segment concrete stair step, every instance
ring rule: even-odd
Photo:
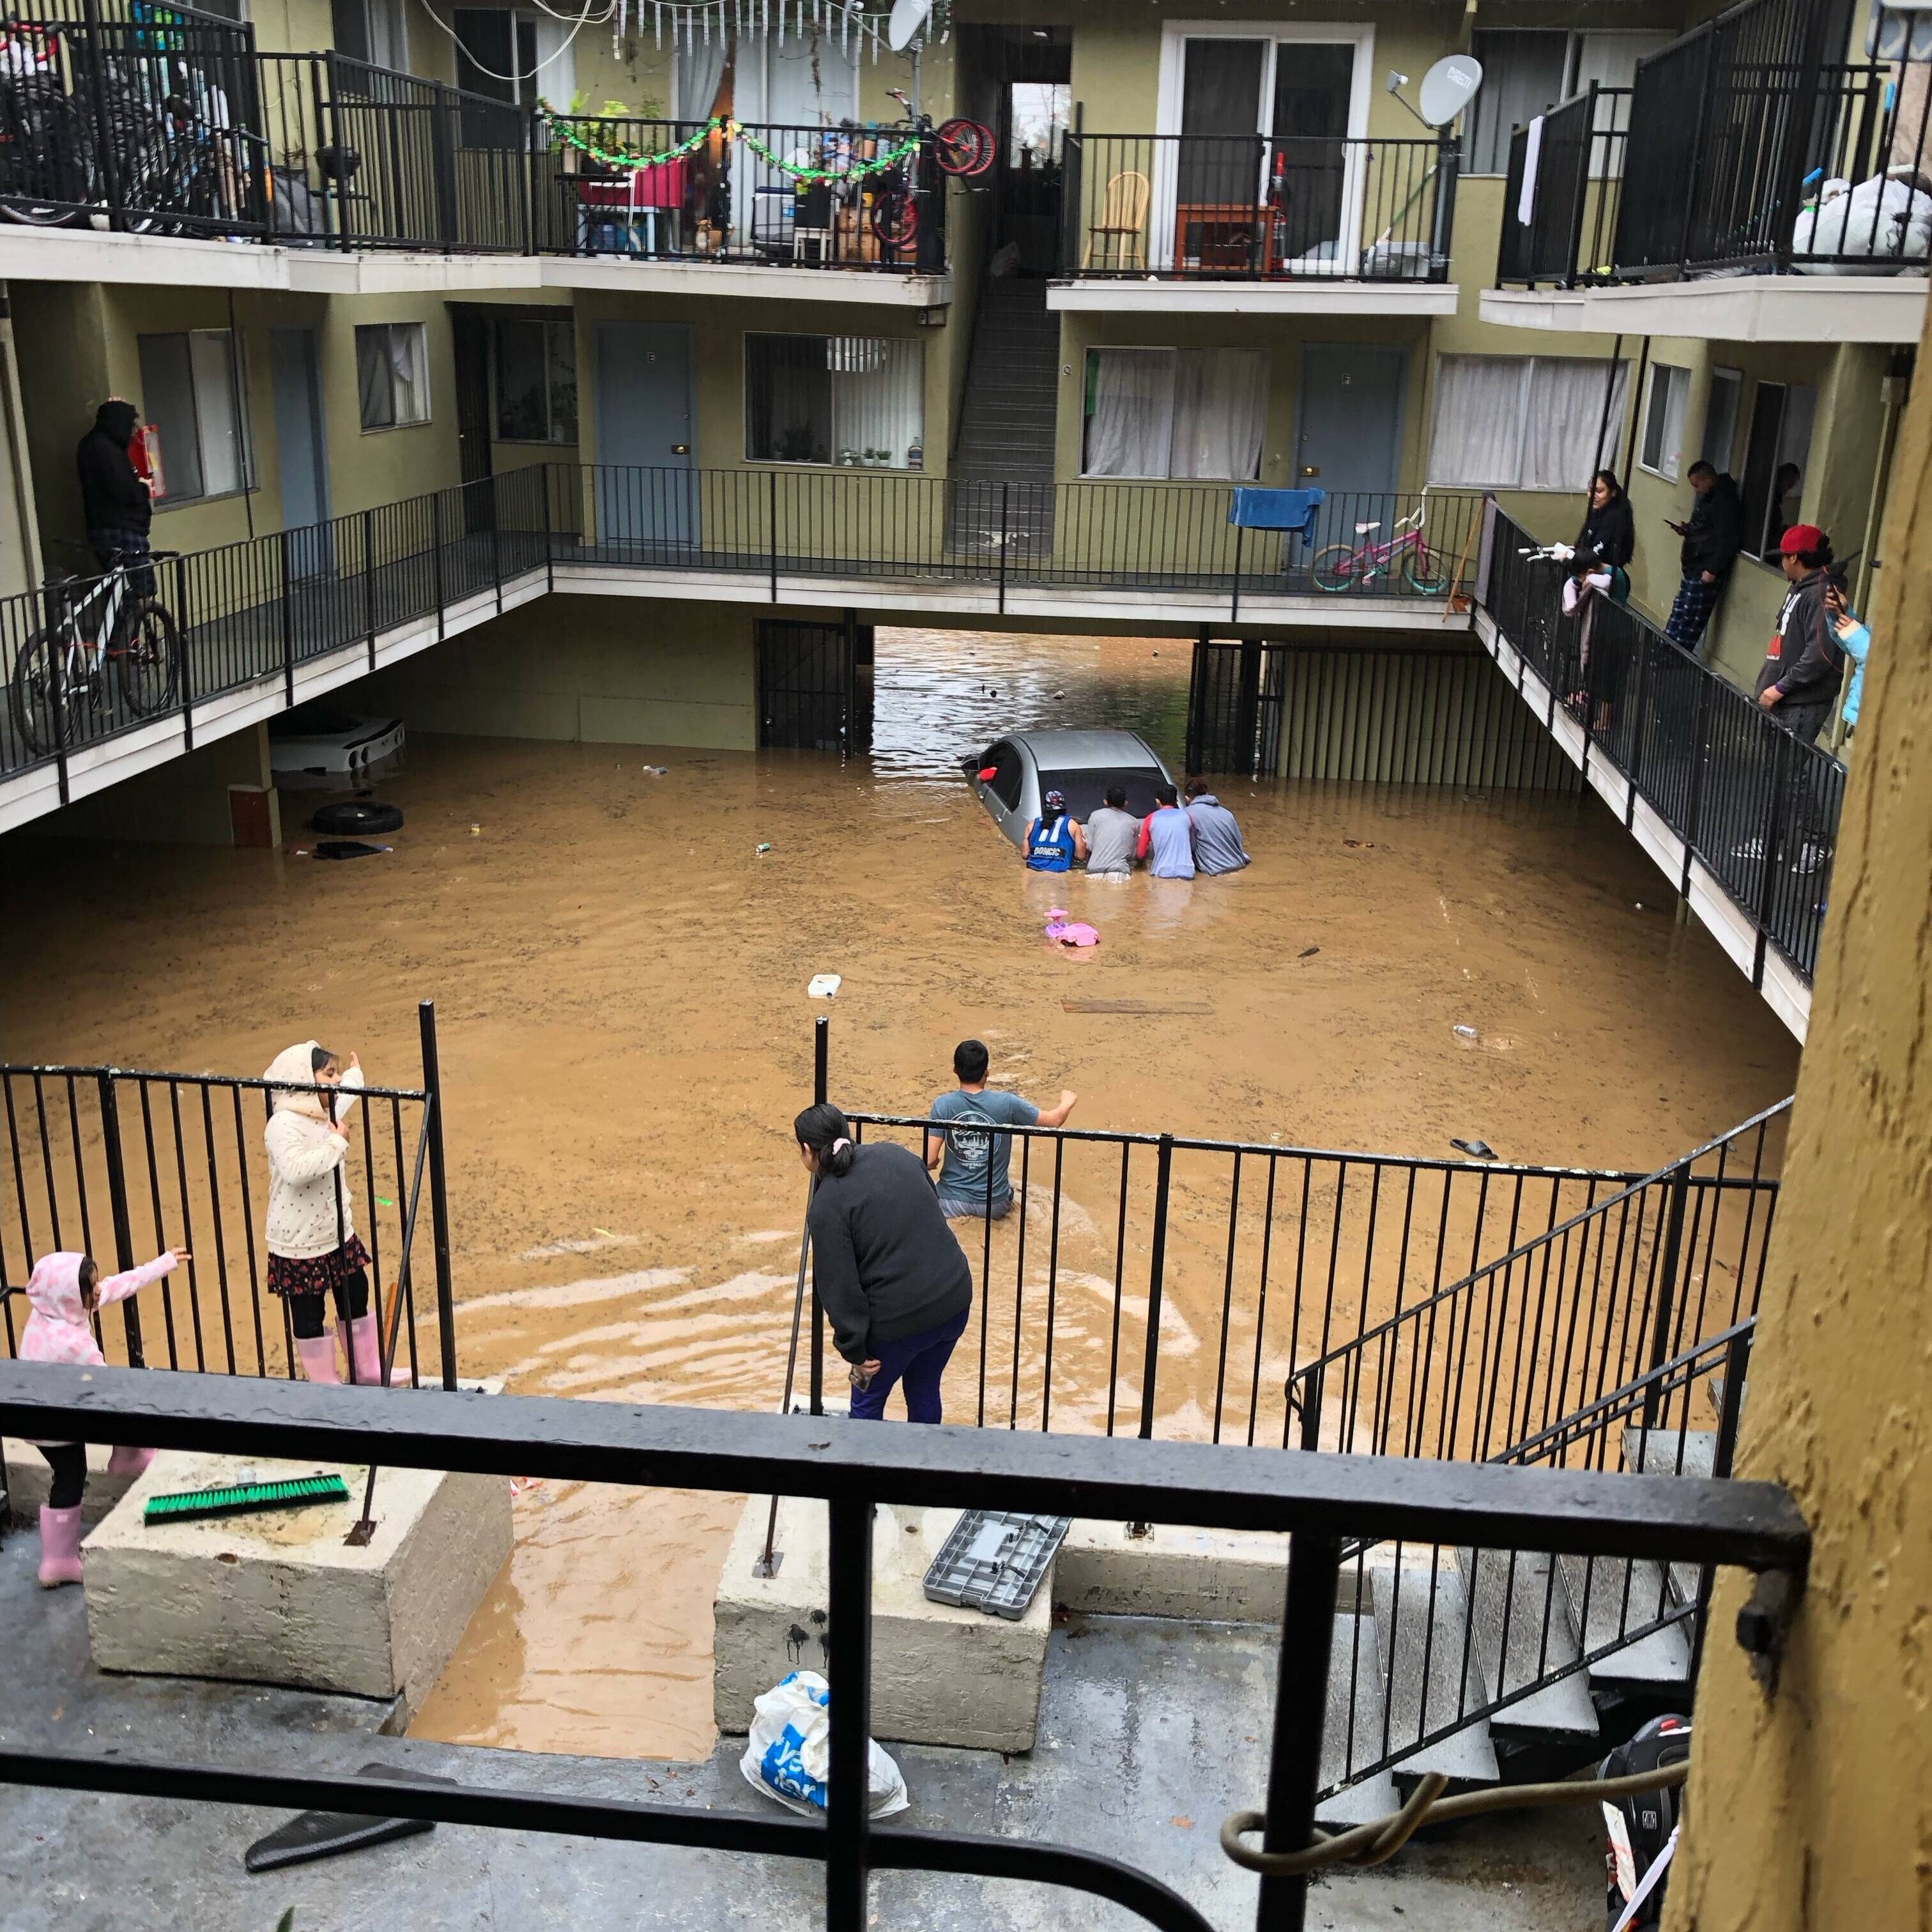
[[[1625,1427],[1621,1440],[1624,1469],[1633,1473],[1678,1475],[1702,1479],[1714,1478],[1717,1437],[1714,1430],[1645,1430],[1634,1424]],[[1696,1600],[1701,1574],[1697,1566],[1677,1563],[1670,1567],[1670,1582],[1678,1601],[1687,1605]]]
[[[1463,1580],[1452,1550],[1406,1545],[1385,1547],[1371,1556],[1368,1566],[1378,1645],[1383,1663],[1391,1744],[1454,1721],[1459,1714],[1488,1701],[1481,1665],[1474,1654]],[[1500,1774],[1486,1720],[1479,1718],[1406,1755],[1394,1768],[1394,1776],[1412,1781],[1425,1773],[1440,1772],[1455,1788],[1495,1783]]]
[[[1346,1775],[1348,1763],[1372,1761],[1382,1754],[1384,1704],[1382,1672],[1372,1617],[1338,1613],[1334,1625],[1320,1774],[1321,1784],[1324,1786]],[[1317,1822],[1339,1830],[1382,1817],[1400,1807],[1393,1774],[1387,1770],[1334,1793],[1317,1807]]]
[[[1565,1556],[1559,1559],[1574,1631],[1586,1652],[1616,1642],[1623,1632],[1643,1627],[1679,1606],[1659,1566],[1647,1560]],[[1621,1646],[1588,1668],[1592,1687],[1646,1689],[1688,1688],[1690,1673],[1690,1633],[1681,1623]]]
[[[1476,1634],[1474,1650],[1492,1696],[1501,1696],[1577,1660],[1582,1654],[1570,1618],[1567,1592],[1554,1559],[1544,1552],[1465,1550],[1458,1552]],[[1515,1741],[1544,1737],[1567,1742],[1596,1737],[1597,1715],[1585,1673],[1576,1670],[1492,1714],[1492,1731]]]

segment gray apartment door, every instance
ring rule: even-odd
[[[305,579],[327,573],[333,566],[330,540],[328,475],[316,334],[312,328],[278,327],[271,332],[272,376],[283,526],[291,532],[289,562],[296,574]]]
[[[691,328],[679,323],[600,321],[596,325],[598,533],[602,544],[630,548],[694,545],[700,540],[694,459],[694,418]]]
[[[1298,429],[1293,483],[1297,488],[1319,488],[1327,494],[1322,527],[1346,539],[1354,523],[1390,520],[1399,474],[1406,351],[1397,347],[1310,343],[1302,348]]]

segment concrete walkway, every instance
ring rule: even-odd
[[[8,1932],[268,1932],[291,1905],[298,1932],[386,1932],[387,1928],[690,1932],[803,1932],[819,1922],[822,1886],[817,1867],[681,1850],[440,1827],[432,1835],[258,1878],[242,1870],[244,1849],[286,1814],[5,1787],[0,1790],[0,1893]],[[915,1802],[904,1821],[1076,1844],[1132,1862],[1174,1885],[1228,1932],[1252,1924],[1255,1882],[1224,1859],[1216,1834],[1225,1813],[1260,1801],[1273,1675],[1271,1633],[1256,1627],[1075,1618],[1054,1630],[1048,1655],[1039,1750],[1024,1758],[914,1747],[896,1751]],[[8,1747],[115,1749],[282,1768],[350,1770],[379,1760],[491,1784],[760,1811],[728,1740],[697,1766],[518,1755],[383,1737],[384,1706],[222,1684],[105,1677],[88,1662],[82,1592],[40,1593],[33,1582],[38,1539],[26,1528],[0,1545],[0,1626],[8,1632],[0,1737]],[[1446,1842],[1413,1847],[1382,1871],[1343,1874],[1315,1891],[1309,1923],[1325,1932],[1562,1932],[1592,1921],[1601,1901],[1601,1827],[1592,1807],[1479,1822]],[[889,1932],[1122,1932],[1142,1922],[1120,1909],[1076,1894],[907,1874],[875,1881],[873,1924]]]

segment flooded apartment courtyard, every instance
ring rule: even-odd
[[[1256,862],[1234,878],[1118,884],[1027,874],[961,778],[959,759],[1016,728],[1114,723],[1142,730],[1179,773],[1190,660],[1185,642],[904,630],[879,633],[874,749],[862,759],[412,736],[405,768],[380,788],[407,817],[385,855],[333,866],[308,856],[303,795],[284,796],[285,849],[273,854],[11,838],[0,850],[16,946],[0,968],[0,1046],[7,1059],[256,1073],[290,1041],[316,1036],[381,1082],[417,1078],[416,1001],[434,998],[441,1028],[461,1369],[526,1393],[768,1408],[781,1397],[806,1190],[789,1127],[811,1095],[813,1019],[830,1016],[830,1096],[846,1107],[917,1116],[949,1086],[954,1043],[976,1035],[992,1049],[992,1080],[1046,1101],[1077,1090],[1072,1125],[1452,1160],[1451,1138],[1485,1141],[1504,1160],[1647,1170],[1790,1092],[1797,1047],[1706,934],[1676,921],[1665,883],[1598,802],[1576,794],[1225,782]],[[699,1756],[712,1741],[709,1605],[736,1500],[539,1484],[517,1497],[517,1552],[414,1729],[422,1736],[594,1755]],[[1111,1344],[1105,1306],[1118,1183],[1075,1154],[1053,1190],[1069,1298],[1054,1411],[1071,1426],[1104,1426]],[[1182,1198],[1164,1334],[1180,1365],[1168,1401],[1200,1406],[1221,1282],[1208,1262],[1224,1201]],[[1032,1345],[1016,1334],[994,1360],[992,1422],[1037,1420]],[[1072,954],[1040,937],[1052,906],[1098,928],[1099,946]],[[988,1244],[994,1273],[1037,1270],[1014,1253],[1029,1215]],[[978,1400],[962,1350],[946,1391],[954,1414]],[[830,1004],[806,994],[819,973],[841,976]]]

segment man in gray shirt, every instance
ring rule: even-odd
[[[1088,852],[1086,869],[1089,874],[1126,875],[1130,873],[1140,820],[1125,808],[1127,795],[1124,787],[1116,784],[1107,789],[1105,806],[1093,812],[1086,826]]]
[[[988,1088],[988,1049],[976,1039],[959,1042],[952,1060],[958,1088],[935,1099],[928,1118],[946,1124],[942,1131],[927,1130],[926,1165],[939,1170],[936,1184],[940,1206],[948,1219],[968,1216],[998,1220],[1005,1218],[1014,1203],[1010,1166],[1012,1136],[994,1131],[1000,1125],[1061,1126],[1076,1102],[1071,1090],[1062,1090],[1058,1105],[1041,1108],[1017,1094]]]
[[[1196,872],[1205,874],[1226,874],[1241,869],[1250,862],[1236,818],[1219,801],[1202,778],[1192,777],[1186,783],[1186,810],[1193,829]]]

